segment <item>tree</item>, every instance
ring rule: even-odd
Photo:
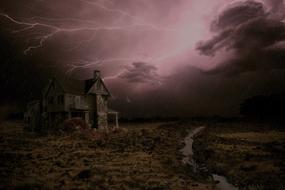
[[[265,96],[261,95],[255,96],[245,100],[241,105],[240,109],[240,113],[244,116],[248,118],[251,118],[263,120],[269,120],[276,119],[280,120],[280,119],[284,120],[285,116],[285,94],[280,94],[278,95],[274,94],[276,95]]]

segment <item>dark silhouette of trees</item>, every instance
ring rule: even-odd
[[[285,119],[285,94],[276,94],[267,96],[261,95],[255,96],[245,100],[241,105],[240,110],[241,115],[246,116],[244,117],[249,118],[263,120],[280,120],[284,121]]]

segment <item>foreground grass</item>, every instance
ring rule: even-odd
[[[232,183],[237,185],[241,188],[257,187],[261,189],[285,189],[285,166],[284,162],[285,158],[285,132],[279,129],[275,129],[269,126],[263,126],[251,125],[240,123],[235,124],[224,124],[210,125],[205,133],[197,137],[194,142],[195,158],[201,163],[205,163],[211,172],[221,174],[227,176]]]
[[[121,189],[209,189],[211,185],[201,183],[194,180],[184,170],[181,162],[182,156],[179,150],[183,145],[183,138],[186,134],[186,130],[189,126],[176,125],[172,124],[165,125],[141,124],[137,127],[128,126],[128,129],[110,133],[102,138],[96,139],[89,138],[85,135],[80,133],[76,133],[61,135],[38,136],[35,134],[23,131],[21,123],[6,122],[1,124],[0,148],[1,150],[0,165],[0,189]]]

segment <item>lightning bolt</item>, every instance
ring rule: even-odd
[[[25,50],[24,51],[25,54],[34,49],[38,48],[43,47],[44,42],[45,42],[50,38],[61,32],[70,32],[91,31],[95,32],[98,31],[106,31],[125,30],[123,31],[130,30],[134,27],[140,25],[138,24],[134,24],[122,26],[120,26],[92,27],[86,27],[68,28],[64,28],[53,25],[36,22],[32,23],[28,22],[19,21],[13,18],[6,14],[0,14],[2,16],[6,18],[12,22],[19,25],[24,26],[23,28],[18,30],[14,30],[13,33],[17,33],[33,29],[37,27],[43,27],[52,30],[52,32],[42,36],[39,41],[38,45],[29,47]],[[142,30],[150,30],[148,29],[139,29]],[[156,30],[159,28],[152,28]]]
[[[158,27],[153,24],[147,23],[142,19],[138,17],[132,15],[126,12],[119,9],[108,8],[102,4],[100,4],[97,2],[86,0],[78,0],[87,4],[95,6],[102,9],[115,15],[118,15],[123,16],[129,18],[139,25],[147,26],[152,28],[155,29],[159,29]]]
[[[18,28],[12,30],[12,33],[17,34],[23,34],[27,35],[26,47],[23,51],[25,55],[26,55],[36,49],[43,47],[47,41],[53,38],[60,33],[67,33],[90,32],[90,36],[86,39],[78,42],[72,42],[72,47],[68,50],[73,51],[81,48],[96,38],[97,32],[102,31],[108,32],[113,31],[131,31],[138,30],[140,31],[151,30],[163,32],[174,32],[178,29],[158,26],[152,23],[147,22],[143,19],[120,9],[113,8],[114,3],[110,0],[100,0],[96,1],[84,0],[78,0],[80,2],[109,13],[115,17],[114,19],[123,18],[127,18],[130,24],[105,26],[91,20],[86,20],[75,18],[51,18],[36,16],[20,20],[10,15],[4,13],[0,13],[1,16]],[[70,73],[76,70],[90,68],[95,66],[98,67],[105,63],[120,62],[130,62],[139,61],[139,58],[122,57],[124,58],[111,58],[107,59],[97,58],[91,61],[82,60],[72,61],[66,64],[71,68],[66,71],[66,73]],[[157,58],[148,58],[152,61],[156,61],[164,59],[166,57],[161,57]],[[70,23],[67,26],[64,22]],[[117,76],[112,76],[111,78]]]
[[[107,31],[124,30],[124,31],[133,29],[134,30],[149,30],[170,31],[174,31],[176,29],[159,27],[151,23],[146,23],[143,19],[139,18],[119,9],[109,8],[102,3],[98,2],[107,2],[112,5],[114,3],[111,1],[97,1],[97,2],[86,0],[79,0],[80,2],[85,3],[89,5],[95,6],[103,10],[111,13],[115,15],[119,15],[130,19],[132,22],[131,24],[123,26],[98,26],[98,23],[75,18],[55,18],[35,17],[29,18],[30,22],[20,21],[6,14],[1,13],[0,16],[4,17],[13,23],[17,25],[22,26],[22,28],[18,30],[14,30],[13,33],[18,33],[35,29],[36,28],[45,28],[50,31],[43,35],[37,37],[38,41],[37,45],[30,46],[25,49],[24,52],[26,54],[32,50],[42,47],[45,42],[49,39],[53,37],[57,34],[63,32],[71,32],[90,31],[94,32],[99,31],[103,31],[101,30]],[[74,27],[75,28],[69,27],[60,27],[53,24],[48,24],[44,22],[54,22],[58,22],[69,21],[74,23],[87,24],[92,26]],[[142,26],[144,28],[138,28]],[[32,21],[37,20],[39,21]]]
[[[105,63],[120,62],[134,62],[139,60],[140,59],[130,58],[114,58],[110,59],[96,59],[92,61],[84,61],[84,60],[68,62],[68,64],[67,64],[70,68],[70,69],[66,71],[66,74],[73,72],[75,70],[82,69],[91,68],[95,66],[99,68]],[[112,79],[114,77],[113,75]],[[108,77],[104,78],[107,79],[107,78]]]

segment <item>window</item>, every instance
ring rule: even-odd
[[[85,97],[83,96],[82,95],[80,99],[81,105],[84,105],[85,103]]]
[[[64,102],[64,97],[65,96],[62,95],[58,96],[58,102],[59,104],[63,104]]]
[[[80,105],[80,96],[75,96],[75,103],[76,105]]]
[[[49,97],[48,103],[51,104],[55,103],[54,102],[54,98],[53,97]]]

